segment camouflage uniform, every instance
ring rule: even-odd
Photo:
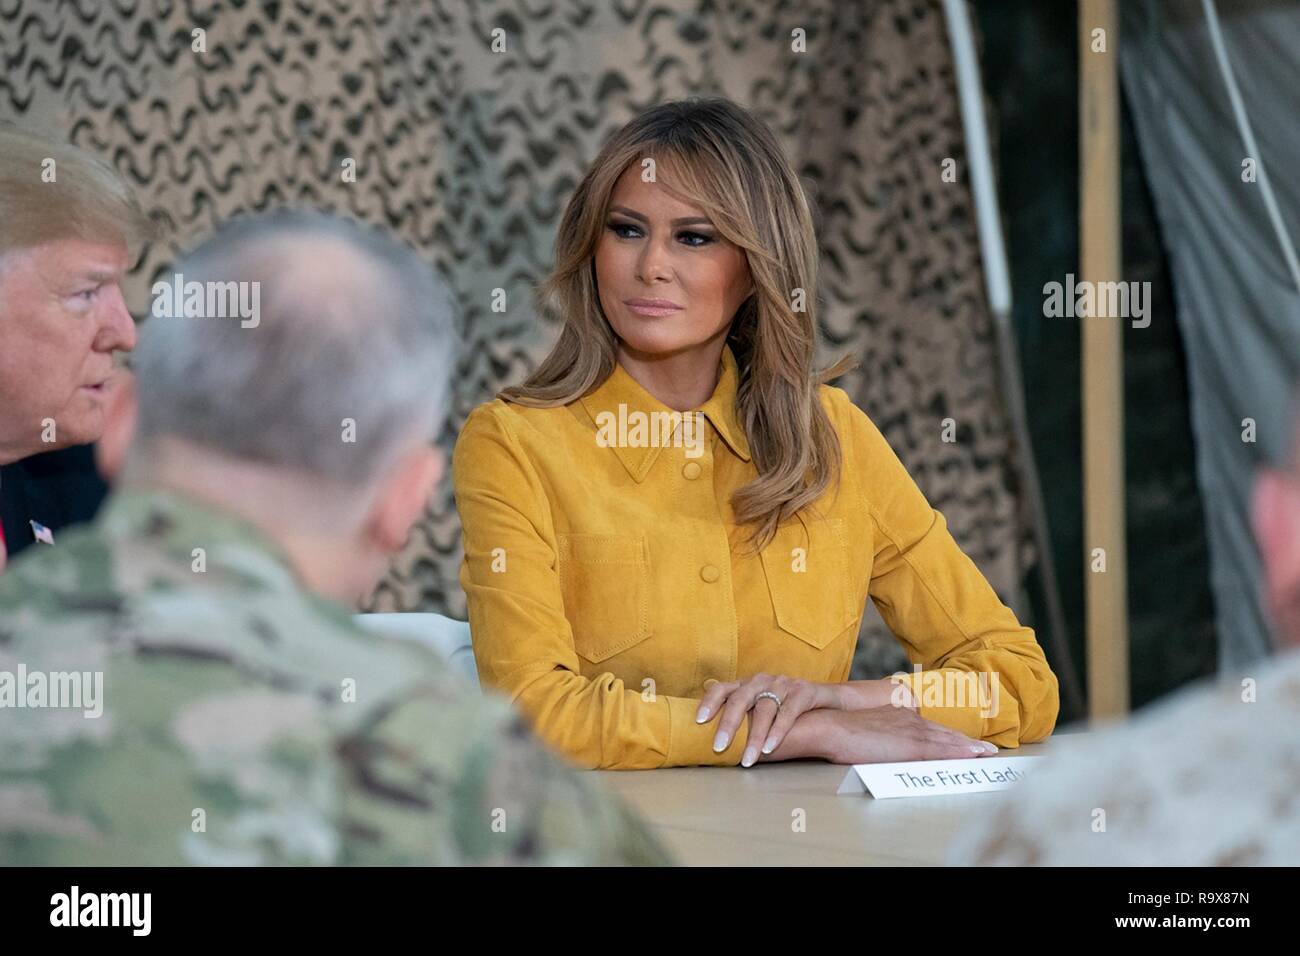
[[[1138,713],[1128,724],[1106,726],[1084,735],[1061,738],[1062,750],[1009,791],[996,809],[961,832],[948,851],[950,865],[1138,866],[1295,866],[1300,860],[1300,731],[1300,649],[1291,649],[1233,678],[1199,682]]]
[[[660,846],[618,800],[541,750],[505,701],[478,695],[421,647],[369,636],[356,627],[344,610],[303,590],[282,553],[241,520],[162,492],[127,492],[111,498],[97,521],[15,561],[0,579],[0,672],[103,672],[103,715],[95,718],[73,709],[0,707],[0,862],[12,864],[655,864],[668,862]]]

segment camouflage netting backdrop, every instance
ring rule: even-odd
[[[454,383],[454,407],[442,440],[448,450],[468,411],[535,367],[557,332],[534,315],[530,289],[548,268],[557,217],[585,165],[610,133],[643,107],[691,94],[724,94],[755,110],[772,125],[804,177],[820,211],[825,358],[851,351],[862,357],[861,368],[839,382],[878,423],[961,544],[1008,601],[1033,553],[1017,494],[1010,429],[1000,396],[992,326],[984,296],[950,52],[938,0],[727,2],[696,0],[413,2],[250,3],[0,0],[0,117],[55,133],[108,159],[174,227],[168,239],[148,249],[126,288],[129,304],[143,316],[150,284],[182,249],[230,215],[286,203],[330,209],[394,229],[448,277],[464,306],[466,349]],[[371,601],[371,610],[435,610],[465,617],[459,584],[460,532],[446,482]],[[854,675],[883,675],[906,659],[870,608]],[[508,311],[491,312],[491,289],[506,290]],[[958,182],[941,181],[942,162],[957,159]],[[957,421],[955,444],[941,441],[941,421]],[[791,51],[796,28],[806,34],[807,53]],[[347,158],[356,159],[356,182],[343,181]],[[506,52],[491,51],[496,29],[504,30]],[[204,31],[206,53],[192,51],[196,28]]]

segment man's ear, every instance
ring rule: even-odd
[[[1253,489],[1250,509],[1252,526],[1259,549],[1266,563],[1283,558],[1281,552],[1285,546],[1292,543],[1300,544],[1296,539],[1300,534],[1300,491],[1294,483],[1288,481],[1285,474],[1265,468],[1258,475]]]
[[[119,369],[107,389],[104,411],[104,430],[95,448],[95,457],[97,468],[106,482],[113,484],[119,476],[135,433],[138,414],[137,391],[134,376],[126,369]]]
[[[386,553],[396,553],[404,546],[412,526],[422,514],[443,472],[444,458],[440,450],[432,446],[425,446],[406,455],[390,473],[377,497],[366,522],[366,532],[378,549]]]
[[[1251,522],[1262,559],[1264,575],[1271,589],[1284,587],[1286,582],[1300,580],[1300,487],[1285,474],[1271,469],[1263,469],[1256,479],[1251,502]]]
[[[1300,642],[1300,604],[1295,600],[1300,592],[1300,483],[1282,472],[1266,469],[1256,479],[1251,502],[1251,521],[1262,559],[1266,598],[1283,644]]]

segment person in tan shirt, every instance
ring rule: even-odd
[[[1264,467],[1257,478],[1251,516],[1265,571],[1265,596],[1277,633],[1278,653],[1244,671],[1197,683],[1139,713],[1130,723],[1107,726],[1069,742],[1073,745],[1018,784],[996,812],[980,818],[954,840],[947,859],[953,865],[1294,866],[1300,862],[1300,731],[1300,481],[1300,419],[1297,415],[1293,455],[1285,468]]]
[[[452,464],[466,552],[461,572],[481,682],[511,695],[545,740],[581,766],[625,769],[814,757],[840,762],[982,755],[1050,735],[1059,710],[1058,684],[1031,630],[1021,625],[954,540],[871,420],[839,389],[820,383],[845,368],[814,372],[816,243],[803,190],[769,129],[725,99],[664,104],[634,119],[603,148],[563,214],[554,273],[542,289],[542,303],[564,322],[558,344],[528,381],[473,411],[460,434]],[[849,681],[859,624],[869,596],[920,670],[892,680]]]

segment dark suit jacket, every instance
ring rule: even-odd
[[[29,521],[34,520],[52,530],[57,545],[59,529],[90,520],[96,513],[107,492],[107,487],[96,471],[93,458],[93,445],[82,445],[37,455],[0,467],[0,516],[10,560],[35,541]]]

